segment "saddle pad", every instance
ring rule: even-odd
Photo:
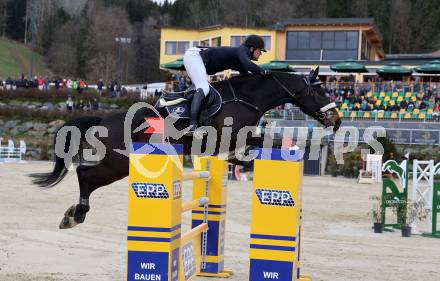
[[[210,92],[204,103],[206,103],[202,107],[202,115],[206,116],[211,117],[215,116],[220,110],[222,105],[222,98],[219,92],[214,88],[210,84]],[[169,115],[173,116],[175,118],[190,119],[190,101],[186,100],[183,101],[174,105],[167,105],[165,106],[161,105],[161,99],[166,100],[161,97],[155,107],[165,107]]]

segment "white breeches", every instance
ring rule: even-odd
[[[206,97],[209,93],[209,86],[208,77],[205,66],[202,59],[200,55],[200,49],[194,47],[187,50],[184,55],[183,60],[187,73],[195,87],[197,89],[201,88],[203,91]]]

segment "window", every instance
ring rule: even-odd
[[[230,46],[233,47],[239,47],[244,41],[248,35],[233,35],[235,36],[231,36],[231,42]],[[264,42],[266,50],[269,51],[271,50],[271,36],[267,35],[262,35],[264,36],[261,36]]]
[[[204,40],[200,41],[200,46],[207,47],[211,46],[210,45],[209,39]]]
[[[200,45],[199,41],[193,41],[192,43],[192,47],[196,47]]]
[[[330,49],[334,48],[334,32],[323,32],[322,37],[323,35],[323,48],[326,49]]]
[[[261,36],[263,40],[265,45],[265,49],[268,51],[271,51],[271,36]]]
[[[298,47],[299,49],[303,49],[310,48],[310,46],[309,32],[298,32]]]
[[[231,47],[237,47],[241,45],[245,39],[246,37],[246,35],[243,35],[239,36],[231,36]]]
[[[287,45],[288,49],[297,49],[298,47],[298,32],[288,32],[287,37]]]
[[[167,41],[169,42],[165,42],[165,55],[180,55],[185,53],[185,52],[189,47],[189,41]]]
[[[216,47],[221,46],[221,37],[215,37],[217,38],[212,38],[211,41],[212,42],[211,45],[212,47]]]
[[[287,32],[287,38],[286,59],[299,60],[334,60],[357,59],[358,39],[358,31],[300,31],[298,32]]]
[[[358,32],[347,32],[347,49],[357,49],[358,45]]]
[[[345,32],[335,32],[335,48],[338,49],[342,49],[346,48],[346,36]]]
[[[310,48],[313,49],[320,49],[321,47],[321,32],[310,32]]]

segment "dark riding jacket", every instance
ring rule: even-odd
[[[263,69],[251,61],[251,54],[250,49],[244,46],[238,47],[211,47],[205,48],[201,47],[202,51],[201,50],[200,54],[202,58],[208,75],[211,75],[224,70],[230,69],[238,71],[242,74],[250,72],[256,74],[261,74],[264,72]]]

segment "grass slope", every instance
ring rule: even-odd
[[[50,72],[43,60],[43,57],[29,48],[23,44],[13,41],[5,39],[0,39],[0,79],[5,80],[7,77],[16,78],[23,74],[28,77],[30,74],[31,65],[33,65],[33,75],[46,75],[50,74]]]

